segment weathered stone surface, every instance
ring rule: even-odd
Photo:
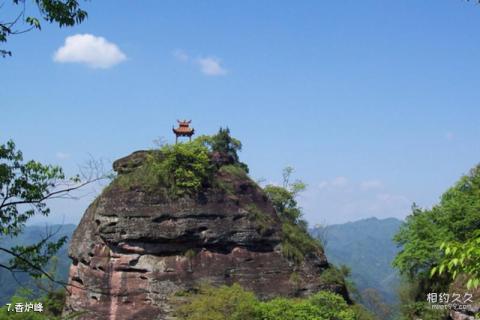
[[[466,298],[465,294],[471,295],[470,299],[471,301],[467,301],[464,306],[463,306],[457,310],[450,310],[450,317],[454,320],[476,320],[479,318],[475,316],[480,313],[480,287],[475,289],[465,290],[466,286],[467,278],[461,275],[450,285],[449,293],[451,298],[455,294],[460,294],[462,299]]]
[[[80,319],[138,320],[171,319],[173,309],[178,300],[175,293],[194,288],[201,282],[206,281],[216,284],[227,284],[238,283],[262,297],[305,295],[324,289],[336,291],[348,297],[345,287],[334,285],[324,288],[318,279],[321,272],[330,266],[322,252],[311,252],[301,265],[295,265],[283,257],[280,251],[282,235],[280,222],[268,198],[254,182],[247,178],[232,177],[225,173],[219,173],[217,178],[231,185],[233,192],[225,192],[217,188],[209,188],[195,199],[187,197],[171,201],[161,192],[139,186],[123,187],[113,183],[88,208],[74,234],[68,253],[73,261],[70,271],[71,294],[67,298],[65,313],[77,311],[86,312]],[[114,167],[120,175],[126,173],[141,165],[145,152],[133,154],[114,163]],[[268,219],[262,223],[253,218],[252,210],[262,212]],[[292,281],[292,273],[298,275],[296,282]]]
[[[145,160],[149,152],[144,150],[139,150],[126,157],[121,158],[117,160],[113,163],[113,168],[117,173],[121,174],[125,174],[130,172],[141,165]]]

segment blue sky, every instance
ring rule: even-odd
[[[413,201],[422,206],[431,206],[446,189],[480,160],[480,93],[478,89],[480,64],[480,5],[458,0],[430,1],[149,1],[93,0],[83,3],[89,14],[88,20],[78,27],[61,29],[45,24],[43,30],[12,37],[6,45],[14,53],[13,57],[0,60],[1,79],[0,94],[1,125],[0,141],[13,138],[26,157],[63,165],[70,174],[91,155],[108,163],[135,150],[154,147],[153,140],[162,136],[172,142],[171,126],[180,118],[192,119],[198,134],[214,133],[221,126],[229,126],[233,134],[244,143],[241,159],[250,165],[252,177],[270,182],[280,182],[282,168],[288,165],[296,167],[296,177],[303,179],[310,187],[299,200],[310,223],[339,223],[372,216],[404,218]],[[91,195],[76,202],[54,203],[51,221],[77,222],[91,199]]]

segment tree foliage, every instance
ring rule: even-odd
[[[394,260],[394,264],[408,280],[416,291],[412,299],[412,303],[422,304],[428,292],[441,292],[447,290],[453,279],[460,274],[470,277],[467,286],[471,288],[478,286],[479,282],[480,253],[478,249],[480,224],[480,165],[472,169],[469,174],[464,176],[452,187],[443,194],[439,203],[430,209],[423,209],[413,206],[412,214],[408,216],[406,222],[397,234],[394,239],[402,248]]]
[[[7,42],[8,38],[13,35],[24,33],[33,29],[41,30],[41,19],[51,23],[55,23],[62,27],[67,27],[82,23],[87,17],[87,12],[80,8],[79,2],[75,0],[12,0],[13,6],[18,7],[16,15],[6,20],[0,20],[0,42]],[[30,6],[39,13],[36,15],[29,15],[27,10]],[[11,55],[11,51],[0,49],[0,55],[4,56]]]
[[[204,284],[199,289],[198,293],[189,297],[189,301],[177,309],[177,315],[180,319],[197,320],[223,320],[227,319],[232,320],[255,319],[255,308],[257,301],[253,293],[245,291],[237,283],[230,287],[224,286],[217,288]]]
[[[217,171],[224,172],[237,176],[244,175],[248,172],[248,167],[240,162],[237,153],[241,148],[241,143],[236,139],[230,136],[230,130],[220,128],[218,133],[211,136],[203,135],[191,141],[172,145],[163,143],[159,149],[151,151],[144,164],[132,172],[120,175],[117,182],[123,186],[141,185],[150,188],[165,188],[171,197],[194,196],[204,188],[212,187],[214,176]]]
[[[167,145],[160,149],[160,153],[161,161],[156,161],[152,157],[150,160],[154,170],[163,184],[169,186],[175,195],[180,196],[187,194],[194,194],[206,183],[210,175],[210,163],[208,149],[196,141],[171,145]]]
[[[283,170],[283,186],[271,185],[265,186],[264,190],[269,197],[277,213],[282,221],[283,240],[282,243],[282,253],[289,259],[298,263],[302,262],[306,254],[323,250],[319,241],[311,237],[307,232],[308,226],[307,222],[302,217],[303,213],[296,200],[297,195],[307,187],[301,180],[289,181],[293,172],[293,167],[288,167]]]
[[[22,231],[27,220],[35,214],[48,215],[50,211],[45,200],[61,194],[53,190],[59,180],[65,180],[65,176],[61,168],[56,166],[45,165],[32,160],[24,163],[22,151],[17,151],[13,141],[9,141],[0,147],[0,236],[16,236]],[[40,268],[46,264],[51,256],[65,243],[66,238],[62,238],[55,243],[49,242],[47,238],[34,245],[26,246],[17,246],[13,248],[0,248],[0,250],[10,254],[14,257],[9,266],[0,265],[2,267],[11,270],[29,271],[34,276],[38,276],[42,273],[32,266]]]
[[[452,280],[456,279],[458,275],[462,274],[468,278],[466,284],[468,289],[475,289],[479,287],[480,283],[480,230],[477,230],[472,238],[463,243],[456,241],[442,243],[441,247],[439,248],[444,250],[444,255],[439,264],[431,269],[431,274],[432,278],[436,274],[441,275],[444,271],[448,271],[452,275]]]
[[[323,319],[353,320],[356,319],[355,312],[349,307],[341,296],[327,291],[321,291],[306,299],[296,299],[278,298],[268,301],[259,303],[257,308],[259,316],[257,319],[268,320],[300,320]]]
[[[238,152],[242,150],[242,145],[240,141],[234,138],[230,134],[230,130],[227,126],[227,128],[220,128],[217,134],[211,136],[208,142],[211,148],[212,152],[218,152],[226,154],[232,157],[236,163],[239,159]]]
[[[219,165],[227,164],[226,165],[232,164],[237,166],[243,169],[247,174],[249,171],[248,166],[244,163],[240,162],[238,152],[242,151],[242,143],[237,139],[231,136],[229,127],[225,128],[220,127],[218,132],[214,135],[209,136],[205,135],[196,138],[196,141],[202,143],[209,149],[215,159],[215,157],[223,158]]]
[[[187,297],[187,303],[179,307],[177,311],[177,316],[183,320],[241,320],[245,319],[254,320],[310,320],[314,319],[323,320],[329,320],[333,319],[340,320],[369,319],[367,318],[359,318],[354,308],[348,306],[344,299],[340,296],[331,292],[321,291],[308,298],[300,299],[277,298],[267,301],[259,301],[252,292],[246,291],[237,284],[230,286],[222,286],[217,288],[206,285],[202,286],[197,294],[194,294]]]
[[[69,198],[71,192],[97,180],[103,179],[103,177],[97,177],[82,181],[78,175],[68,179],[61,168],[57,166],[45,165],[35,160],[24,161],[22,152],[17,150],[13,141],[8,141],[7,143],[0,145],[0,236],[7,236],[14,237],[23,231],[26,222],[34,215],[48,216],[50,212],[47,201],[52,199]],[[66,237],[62,237],[56,241],[50,241],[53,233],[46,235],[42,240],[35,244],[10,248],[0,247],[0,251],[6,253],[12,257],[9,264],[0,264],[0,268],[6,269],[12,272],[28,272],[32,277],[48,276],[53,279],[43,268],[51,258],[66,241]]]
[[[416,280],[422,282],[422,286],[426,291],[433,286],[437,279],[430,279],[429,274],[430,270],[439,260],[442,253],[438,248],[439,242],[443,241],[447,238],[451,238],[453,235],[442,222],[442,215],[441,210],[438,206],[428,210],[423,210],[414,205],[412,209],[412,214],[408,216],[404,225],[400,228],[399,232],[395,235],[394,239],[402,248],[395,258],[393,264],[401,273],[411,280]]]
[[[293,167],[288,167],[284,169],[282,174],[283,178],[283,186],[271,185],[265,186],[264,190],[269,196],[275,209],[282,219],[291,223],[303,226],[305,222],[302,218],[302,212],[296,200],[298,194],[306,189],[306,185],[302,181],[298,180],[292,183],[290,182],[290,178],[293,171]]]

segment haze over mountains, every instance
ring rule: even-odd
[[[380,219],[374,218],[369,218],[347,223],[328,226],[323,230],[316,228],[311,229],[311,233],[316,237],[323,233],[322,237],[326,237],[327,241],[325,248],[329,262],[339,265],[343,264],[347,266],[351,269],[351,278],[360,292],[368,288],[372,288],[377,289],[386,302],[392,304],[396,303],[396,288],[399,282],[398,274],[393,268],[391,264],[398,250],[392,239],[402,223],[402,221],[395,218]]]

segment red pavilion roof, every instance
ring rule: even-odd
[[[188,120],[182,120],[184,121],[177,120],[177,121],[179,125],[177,128],[173,128],[173,132],[178,136],[190,136],[194,134],[194,128],[192,128],[189,126],[191,122],[191,120],[187,121]]]

